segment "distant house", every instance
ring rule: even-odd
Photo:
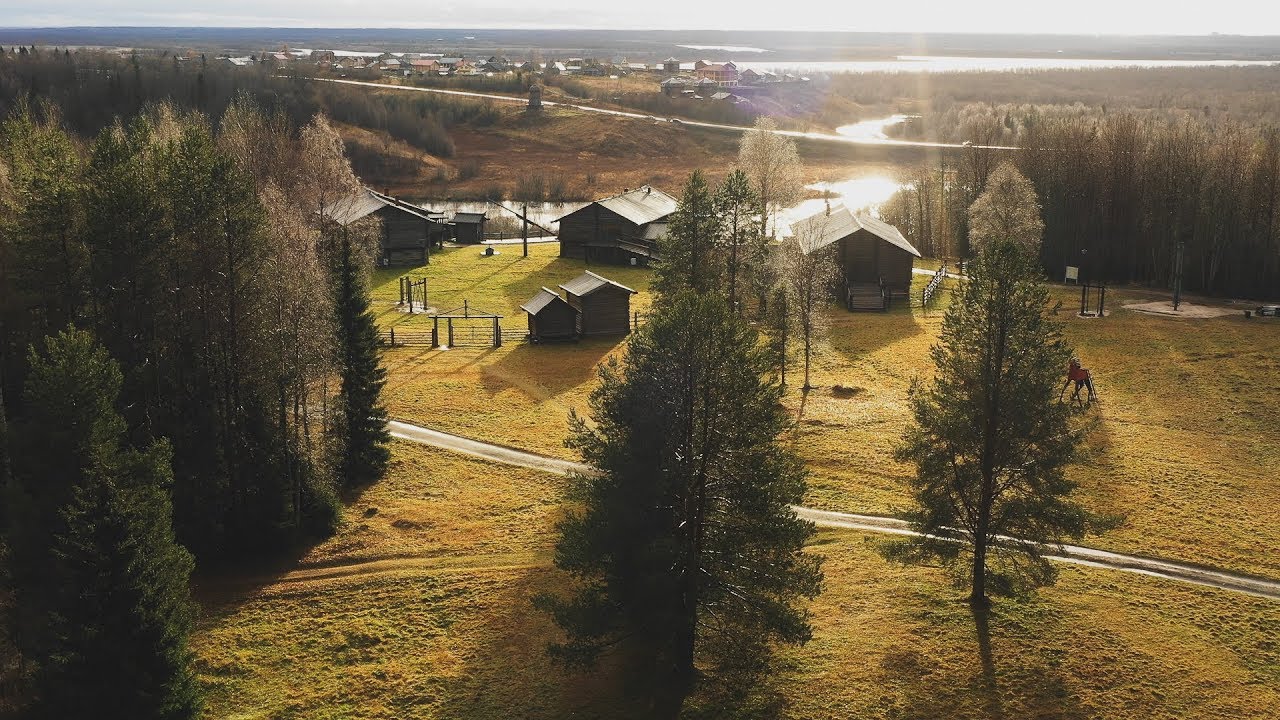
[[[704,61],[698,61],[695,65],[695,75],[700,79],[709,79],[715,82],[719,87],[733,87],[737,86],[739,79],[737,68],[732,62],[718,63],[708,63]]]
[[[542,287],[538,294],[525,303],[521,307],[528,315],[529,339],[534,343],[569,340],[577,339],[578,310],[571,305],[555,291]]]
[[[589,271],[560,286],[565,292],[567,303],[577,311],[575,330],[579,336],[586,337],[604,335],[629,334],[631,325],[630,298],[637,291]]]
[[[409,66],[415,73],[424,74],[433,74],[438,71],[439,66],[436,60],[432,59],[417,59],[410,61]]]
[[[821,212],[792,224],[792,236],[806,254],[834,245],[837,261],[841,269],[844,301],[849,310],[886,310],[892,299],[909,299],[914,259],[922,256],[893,226],[867,214],[855,214],[842,205],[828,211]]]
[[[659,190],[645,186],[596,201],[558,219],[559,226],[560,256],[606,263],[647,265],[649,260],[657,255],[658,241],[666,227],[666,220],[678,208],[676,199]]]
[[[711,95],[709,99],[719,101],[728,100],[733,97],[730,93],[726,92],[718,92]]]
[[[517,68],[522,72],[536,72],[540,69],[536,64],[531,61],[526,61]]]
[[[461,57],[442,57],[437,60],[437,64],[441,71],[453,72],[459,68],[457,67],[465,62],[465,58]]]
[[[739,74],[739,83],[745,85],[753,85],[762,84],[764,81],[764,75],[752,69],[748,69]]]
[[[401,70],[401,64],[400,60],[393,58],[389,58],[381,61],[380,66],[383,71],[392,72],[397,72]]]
[[[668,57],[663,63],[662,68],[664,73],[675,75],[681,71],[680,62],[676,57]]]
[[[381,221],[380,265],[417,265],[428,260],[429,244],[439,245],[448,233],[442,214],[436,213],[364,187],[358,195],[342,200],[323,210],[325,219],[344,228],[375,218]]]
[[[337,60],[334,51],[330,50],[313,50],[310,55],[310,60],[315,63],[319,64],[326,63],[333,63]]]
[[[487,218],[486,213],[456,212],[451,222],[454,231],[453,236],[456,242],[468,244],[477,244],[483,241],[484,229]]]
[[[659,83],[661,92],[669,96],[675,96],[679,95],[688,88],[688,84],[685,78],[679,77],[671,77],[663,80]]]

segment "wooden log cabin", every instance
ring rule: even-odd
[[[894,226],[866,214],[855,214],[842,205],[793,223],[792,234],[805,253],[814,252],[834,245],[836,258],[841,270],[841,299],[849,310],[887,310],[892,300],[904,300],[910,297],[914,260],[922,256]]]
[[[668,218],[678,208],[676,199],[652,187],[644,186],[614,196],[595,201],[556,220],[559,225],[560,256],[600,263],[645,265],[657,255],[658,241],[665,234]]]
[[[528,314],[529,339],[533,343],[573,340],[577,338],[578,311],[557,293],[543,286],[538,294],[520,307]]]
[[[483,242],[487,217],[485,213],[463,212],[456,212],[451,223],[453,230],[453,236],[456,242],[464,244],[478,244]]]
[[[443,213],[436,213],[364,187],[356,196],[339,201],[323,211],[326,219],[344,228],[365,222],[379,222],[381,228],[379,265],[421,265],[429,260],[429,245],[439,246],[448,235]]]
[[[630,298],[636,291],[594,273],[588,271],[559,287],[565,291],[568,304],[577,311],[576,330],[579,337],[630,333],[631,325]]]

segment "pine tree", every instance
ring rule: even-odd
[[[342,417],[335,427],[339,437],[339,465],[341,478],[347,488],[361,487],[382,478],[389,460],[389,435],[386,428],[387,415],[380,398],[386,375],[379,358],[379,339],[365,284],[364,269],[349,237],[345,233],[339,242],[335,267],[335,300],[334,307],[338,338],[341,385],[338,403]]]
[[[758,271],[767,257],[767,248],[762,223],[763,209],[747,175],[741,169],[734,169],[725,179],[717,190],[715,200],[718,213],[721,217],[727,279],[726,295],[731,307],[739,313],[741,288],[746,277]]]
[[[779,404],[780,388],[773,380],[774,355],[719,296],[685,291],[671,298],[629,342],[625,362],[610,361],[601,371],[601,385],[591,396],[592,423],[574,415],[571,445],[600,473],[577,478],[573,497],[583,504],[561,523],[555,563],[579,580],[579,591],[570,598],[543,596],[537,600],[565,630],[566,641],[552,646],[552,655],[571,665],[590,665],[609,646],[621,643],[637,666],[631,676],[651,679],[649,693],[658,716],[674,716],[696,685],[695,662],[713,684],[740,673],[764,670],[772,641],[803,644],[811,636],[807,613],[794,604],[799,597],[815,597],[821,585],[820,559],[802,551],[813,524],[798,519],[790,506],[801,501],[806,487],[804,466],[778,439],[789,422]]]
[[[719,245],[722,228],[715,195],[708,186],[702,173],[699,169],[689,176],[678,206],[670,221],[667,234],[659,244],[661,260],[657,265],[652,286],[656,291],[666,294],[674,294],[687,288],[702,293],[717,288],[724,271]]]
[[[930,351],[938,372],[927,387],[914,387],[911,394],[914,423],[897,455],[916,465],[917,471],[911,482],[915,505],[911,518],[923,537],[907,541],[893,553],[905,559],[939,558],[969,587],[972,604],[984,606],[988,593],[1019,594],[1035,586],[1052,582],[1056,572],[1042,555],[1043,545],[1083,536],[1091,517],[1069,497],[1075,484],[1066,477],[1065,468],[1076,459],[1083,432],[1073,424],[1069,407],[1058,402],[1058,387],[1070,354],[1057,324],[1045,315],[1048,297],[1037,261],[1026,247],[1009,239],[985,244],[944,316],[940,342]]]
[[[193,559],[174,539],[168,488],[171,480],[169,444],[161,440],[139,451],[124,445],[126,426],[115,407],[123,379],[118,366],[88,333],[70,329],[46,341],[43,353],[32,350],[26,391],[28,411],[21,428],[24,463],[14,472],[22,493],[23,534],[16,536],[25,558],[40,557],[44,561],[39,573],[23,573],[18,586],[20,605],[37,631],[24,636],[28,657],[36,662],[36,712],[43,717],[65,719],[110,717],[182,719],[198,716],[200,700],[187,643],[195,615],[188,588]]]

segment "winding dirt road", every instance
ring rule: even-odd
[[[789,130],[774,130],[776,134],[789,137],[857,145],[893,146],[927,148],[960,149],[974,147],[981,149],[1012,151],[1020,149],[1012,146],[984,145],[975,146],[964,144],[845,136],[833,133],[809,132]],[[676,127],[687,126],[742,132],[752,131],[751,127],[670,117],[661,117],[644,113],[608,109],[571,103],[543,100],[542,105],[548,107],[564,107],[587,112],[666,123]],[[315,81],[392,90],[449,95],[502,102],[527,104],[527,98],[507,95],[456,90],[398,85],[377,82],[326,78],[307,78]]]
[[[1131,555],[1071,545],[1049,548],[1046,556],[1057,562],[1132,573],[1226,590],[1280,601],[1280,581],[1226,572],[1207,567],[1155,558]],[[393,437],[495,462],[563,475],[591,472],[591,468],[584,464],[549,457],[456,435],[400,421],[388,422],[388,429]],[[893,535],[919,535],[907,522],[897,518],[822,510],[800,506],[793,506],[798,516],[811,521],[822,528],[844,529]]]

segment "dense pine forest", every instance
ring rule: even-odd
[[[195,560],[201,567],[268,561],[303,541],[330,533],[337,522],[340,492],[376,481],[385,466],[385,433],[366,427],[382,414],[378,398],[383,383],[367,290],[371,233],[336,231],[317,213],[358,187],[339,138],[322,115],[297,127],[283,111],[266,111],[243,96],[222,106],[216,132],[210,116],[166,103],[152,104],[87,136],[70,130],[98,124],[92,102],[62,100],[83,113],[72,121],[50,100],[17,98],[0,127],[0,374],[7,442],[3,444],[4,539],[11,638],[23,661],[4,672],[33,694],[36,711],[52,717],[90,717],[95,703],[113,696],[136,717],[187,717],[197,710],[184,639],[192,621],[186,581]],[[67,690],[86,677],[111,693],[85,696]],[[148,618],[139,631],[112,639],[130,616]]]

